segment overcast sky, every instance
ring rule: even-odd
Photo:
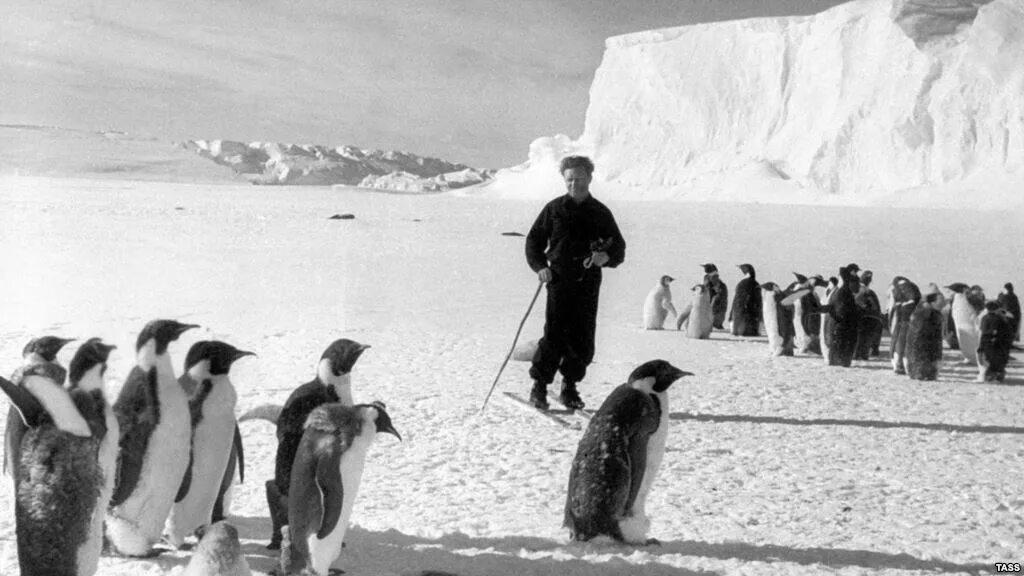
[[[589,88],[608,36],[715,20],[815,13],[840,3],[835,0],[431,0],[387,1],[283,0],[7,0],[0,27],[0,124],[33,124],[139,133],[172,140],[203,139],[263,140],[394,149],[492,168],[522,163],[533,138],[560,133],[576,138],[582,132]]]

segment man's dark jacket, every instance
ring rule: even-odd
[[[555,275],[570,280],[579,280],[584,274],[584,261],[594,250],[607,252],[609,259],[605,267],[614,268],[623,262],[625,254],[625,243],[612,214],[606,206],[591,195],[578,205],[566,194],[549,202],[538,216],[526,238],[526,257],[529,265],[536,273],[548,266]]]

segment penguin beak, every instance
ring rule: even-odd
[[[178,336],[191,329],[198,328],[201,326],[194,324],[179,324],[175,330]]]
[[[402,440],[400,435],[396,429],[390,424],[380,430],[379,432],[388,433],[394,435],[401,442]]]
[[[259,357],[256,353],[249,351],[240,350],[236,350],[233,354],[231,359],[233,363],[234,362],[243,357],[248,356]]]

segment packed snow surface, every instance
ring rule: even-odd
[[[613,197],[624,199],[696,199],[868,204],[896,192],[938,187],[955,191],[958,204],[984,203],[991,190],[1019,186],[1024,176],[1024,4],[1018,0],[855,0],[812,16],[740,20],[647,31],[610,38],[591,88],[584,130],[580,137],[544,136],[532,144],[526,164],[499,172],[495,188],[505,195],[528,195],[539,186],[557,189],[557,160],[567,153],[591,154],[598,167],[596,178]]]
[[[626,261],[604,275],[595,359],[580,391],[593,408],[642,361],[660,357],[696,374],[673,385],[667,454],[647,505],[660,546],[634,548],[605,542],[571,543],[560,526],[570,463],[583,430],[564,428],[503,398],[502,391],[528,392],[527,363],[510,362],[485,413],[479,409],[538,283],[524,261],[522,236],[542,203],[477,197],[391,195],[347,188],[263,187],[8,177],[0,180],[0,259],[5,281],[0,306],[0,374],[17,368],[22,346],[33,336],[99,337],[118,346],[111,358],[109,389],[116,390],[132,365],[134,340],[145,322],[162,316],[202,325],[169,347],[177,371],[193,341],[217,338],[258,354],[233,366],[239,413],[267,402],[281,403],[296,386],[312,377],[320,354],[332,339],[347,337],[372,346],[357,363],[353,379],[355,401],[383,400],[404,441],[384,435],[372,446],[340,566],[351,576],[408,575],[433,569],[463,576],[672,574],[845,575],[969,574],[1024,559],[1024,414],[1024,366],[1014,360],[1006,385],[976,383],[976,369],[960,365],[958,352],[947,351],[938,382],[917,382],[893,374],[886,359],[857,362],[851,369],[828,368],[819,357],[770,358],[766,338],[738,339],[717,330],[709,340],[688,340],[681,332],[640,330],[643,297],[662,274],[673,275],[676,301],[702,276],[701,263],[716,262],[731,290],[739,278],[738,263],[754,263],[760,279],[788,283],[793,271],[831,275],[850,261],[874,272],[877,292],[897,273],[919,282],[980,284],[992,299],[1007,280],[1023,286],[1020,221],[987,212],[608,200],[627,241]],[[236,487],[229,520],[239,528],[244,553],[255,573],[266,574],[277,561],[264,547],[271,529],[262,485],[273,471],[274,430],[266,421],[243,422],[247,480]],[[102,576],[181,575],[191,553],[179,550],[148,561],[102,557]],[[17,566],[13,514],[0,514],[0,574],[16,574]],[[539,337],[543,320],[543,297],[525,325],[522,341]],[[13,510],[10,483],[0,486],[0,507]],[[58,356],[66,365],[76,349],[75,341]],[[328,220],[339,212],[353,213],[354,220]]]

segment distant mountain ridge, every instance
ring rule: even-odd
[[[494,177],[491,171],[475,169],[463,164],[391,150],[363,149],[352,146],[334,147],[310,144],[293,144],[266,142],[241,142],[226,140],[190,140],[180,144],[183,148],[219,164],[230,168],[253,184],[266,185],[343,185],[411,192],[439,192],[482,183]]]

